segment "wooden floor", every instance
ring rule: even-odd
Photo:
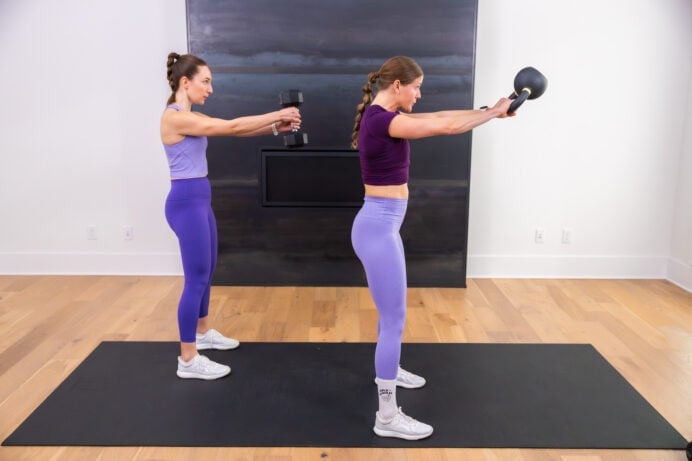
[[[470,279],[467,289],[410,289],[405,342],[589,343],[593,345],[687,440],[692,439],[692,295],[663,280],[564,280]],[[176,307],[182,284],[181,277],[0,276],[0,441],[6,438],[102,340],[177,340]],[[376,338],[376,312],[366,288],[265,287],[213,287],[210,313],[214,327],[243,341],[329,341],[374,342]],[[206,460],[244,460],[283,461],[314,460],[618,460],[685,460],[684,451],[500,449],[371,449],[309,448],[41,447],[0,447],[0,460]],[[175,379],[175,357],[171,357],[171,379]]]

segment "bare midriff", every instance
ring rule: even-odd
[[[408,199],[409,192],[407,183],[399,185],[385,185],[387,186],[371,185],[365,184],[365,196],[376,197],[402,199]]]

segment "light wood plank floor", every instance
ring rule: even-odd
[[[470,279],[468,289],[410,289],[405,342],[591,343],[687,440],[692,439],[692,295],[663,280],[566,280]],[[4,440],[102,340],[177,340],[175,312],[182,283],[181,277],[0,276],[0,440]],[[366,288],[264,287],[213,287],[211,316],[214,327],[243,341],[332,341],[373,342],[376,338],[376,312]],[[617,450],[443,449],[242,448],[96,447],[0,447],[0,460],[216,460],[291,461],[314,460],[567,460],[685,460],[684,451]],[[171,375],[174,380],[175,360],[171,357]]]

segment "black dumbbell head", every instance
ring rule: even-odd
[[[288,134],[283,137],[285,147],[293,148],[296,147],[300,147],[304,145],[308,144],[308,138],[307,133],[295,132],[291,132],[293,133]]]
[[[280,93],[280,102],[281,106],[285,107],[300,106],[303,102],[303,96],[302,91],[296,89],[292,90],[287,90]]]

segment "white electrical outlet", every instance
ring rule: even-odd
[[[96,226],[92,225],[88,225],[87,228],[87,239],[90,240],[97,240],[97,231]]]
[[[134,234],[133,227],[129,225],[125,225],[127,226],[123,226],[123,239],[127,241],[133,240]]]
[[[573,239],[573,230],[568,228],[564,228],[562,232],[562,243],[565,244],[571,244]]]
[[[535,243],[540,244],[544,243],[544,230],[540,228],[537,228],[535,231],[535,235],[534,237]]]

